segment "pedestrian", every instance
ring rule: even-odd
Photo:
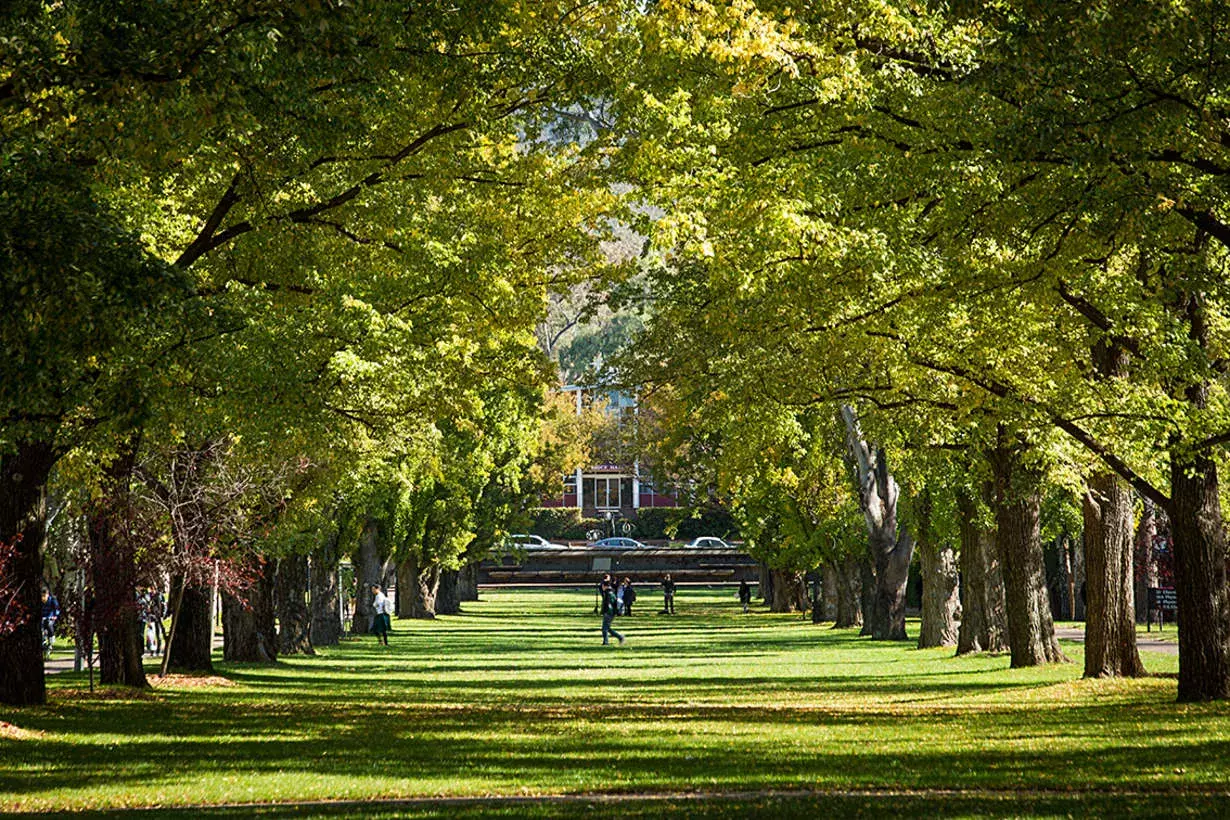
[[[630,616],[632,613],[632,606],[636,599],[637,595],[636,591],[629,577],[625,577],[622,582],[623,604],[623,614]]]
[[[385,595],[379,585],[374,584],[370,586],[373,594],[373,621],[372,630],[377,636],[381,644],[388,646],[387,636],[391,626],[391,615],[393,607],[392,601]]]
[[[593,614],[597,615],[601,612],[602,598],[602,589],[604,584],[610,585],[612,582],[610,573],[605,573],[601,581],[595,585],[595,604],[593,610]]]
[[[664,598],[664,607],[660,614],[675,614],[674,601],[676,585],[672,579],[670,573],[667,572],[662,582],[662,586]]]
[[[750,586],[746,580],[741,580],[738,591],[739,600],[742,605],[744,614],[748,613],[751,599],[751,590]]]
[[[617,602],[617,614],[623,615],[625,603],[624,601],[625,587],[622,583],[614,582],[616,600]]]
[[[42,606],[41,613],[41,628],[44,656],[49,657],[54,644],[55,626],[60,614],[60,609],[57,598],[44,586],[41,593]]]
[[[620,644],[624,643],[625,637],[613,628],[612,623],[619,611],[619,604],[616,591],[609,580],[604,580],[600,586],[602,598],[601,610],[602,618],[602,645],[609,645],[609,636],[614,635],[618,640]]]

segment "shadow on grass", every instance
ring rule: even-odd
[[[617,816],[631,820],[658,818],[813,818],[827,817],[916,818],[1017,817],[1025,816],[1088,817],[1122,815],[1140,818],[1170,818],[1175,816],[1220,818],[1225,816],[1226,798],[1213,795],[1151,795],[1006,793],[989,795],[947,794],[893,794],[722,796],[684,796],[655,799],[552,799],[482,800],[447,802],[413,801],[403,802],[340,802],[333,805],[238,806],[231,808],[198,808],[157,812],[163,818],[291,818],[328,818],[358,816],[380,820],[387,818],[476,820],[510,817],[541,818],[602,817]],[[132,816],[121,812],[82,812],[76,817],[106,819]]]

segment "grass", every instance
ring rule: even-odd
[[[291,658],[273,666],[217,665],[221,679],[205,685],[161,685],[150,694],[85,693],[84,675],[53,675],[48,707],[0,710],[0,784],[0,809],[15,811],[90,810],[100,813],[134,806],[210,806],[217,816],[252,816],[261,802],[260,816],[339,816],[360,809],[365,816],[458,817],[618,815],[629,817],[937,816],[1071,815],[1224,816],[1230,808],[1230,703],[1176,705],[1175,656],[1142,652],[1153,677],[1128,681],[1081,681],[1081,646],[1064,643],[1072,664],[1012,671],[1005,656],[953,658],[952,652],[873,642],[789,616],[741,613],[730,591],[684,589],[674,618],[654,614],[656,601],[642,595],[638,615],[616,622],[630,639],[625,646],[601,646],[589,591],[491,590],[463,615],[426,622],[396,622],[388,649],[354,638],[313,658]],[[474,799],[450,803],[405,801],[444,797]]]

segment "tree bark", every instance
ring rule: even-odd
[[[919,648],[956,646],[958,634],[958,612],[960,607],[957,560],[956,554],[951,545],[940,542],[931,522],[932,504],[929,490],[919,495],[917,509],[919,540],[918,549],[921,561],[921,572],[923,585],[921,623],[918,641]]]
[[[773,592],[773,572],[765,565],[761,563],[758,567],[759,580],[757,585],[762,601],[767,603],[772,600]]]
[[[1146,674],[1136,647],[1133,575],[1132,525],[1133,513],[1132,496],[1126,484],[1113,472],[1099,472],[1089,479],[1083,502],[1087,613],[1085,633],[1085,677],[1134,677]]]
[[[333,646],[339,643],[342,631],[338,578],[339,550],[339,533],[335,529],[329,533],[311,556],[310,569],[310,593],[312,617],[310,632],[310,640],[313,646]]]
[[[126,440],[117,457],[107,468],[101,497],[88,504],[87,526],[93,606],[91,615],[99,643],[100,681],[105,684],[125,685],[140,688],[148,686],[143,664],[144,645],[143,627],[137,603],[138,572],[137,559],[138,545],[132,542],[137,528],[132,518],[130,486],[138,448],[138,437],[134,436]]]
[[[795,571],[783,570],[772,570],[773,584],[773,591],[769,611],[781,613],[807,611],[807,597],[806,586],[803,573]]]
[[[1216,463],[1205,454],[1183,457],[1176,454],[1172,456],[1170,517],[1173,542],[1175,584],[1178,607],[1179,669],[1178,701],[1183,702],[1230,698],[1230,600],[1227,589],[1226,548]]]
[[[874,603],[869,621],[864,627],[876,640],[908,640],[905,625],[905,594],[915,541],[907,532],[898,533],[897,519],[899,488],[888,468],[886,456],[880,448],[864,441],[852,408],[843,405],[841,413],[846,429],[846,443],[857,473],[861,506],[868,531],[870,555],[874,563],[875,575]]]
[[[306,654],[315,655],[310,636],[312,619],[307,602],[309,579],[308,557],[304,555],[291,555],[278,561],[276,576],[275,594],[278,620],[278,652],[282,655]]]
[[[1157,510],[1152,500],[1145,498],[1143,502],[1142,516],[1137,528],[1134,540],[1135,596],[1136,619],[1138,623],[1150,621],[1152,616],[1148,611],[1148,589],[1159,587],[1158,567],[1154,552],[1154,541],[1157,534]]]
[[[256,576],[242,598],[230,592],[223,594],[223,656],[227,662],[271,663],[277,660],[278,651],[273,594],[273,563],[256,558]]]
[[[445,570],[440,573],[438,589],[435,605],[435,610],[437,614],[455,615],[461,613],[461,599],[459,593],[459,582],[461,574],[459,570]]]
[[[461,602],[475,602],[479,600],[478,585],[478,563],[474,562],[464,565],[460,571],[458,579],[458,596]]]
[[[1011,664],[1014,668],[1066,661],[1055,636],[1046,584],[1039,524],[1041,501],[1041,475],[1037,470],[1022,463],[1020,449],[1007,444],[1001,431],[1001,441],[990,455],[995,484],[996,541],[1003,568]]]
[[[835,562],[828,561],[821,568],[822,579],[821,586],[821,596],[823,608],[823,621],[836,621],[838,616],[838,601],[840,578]]]
[[[376,519],[367,517],[359,541],[359,549],[354,563],[357,587],[351,630],[352,634],[366,634],[370,632],[373,614],[372,603],[374,596],[370,589],[372,585],[383,586],[384,566],[380,541],[380,526]]]
[[[861,627],[863,623],[862,594],[864,586],[862,572],[868,561],[857,557],[849,556],[840,562],[832,565],[837,580],[836,591],[836,609],[833,628],[842,628]]]
[[[860,617],[860,636],[871,636],[873,632],[876,588],[876,580],[874,566],[869,557],[865,557],[858,561],[858,586]]]
[[[40,552],[46,533],[46,483],[56,460],[53,446],[40,442],[17,442],[16,452],[0,454],[0,547],[12,546],[15,551],[0,581],[0,589],[9,589],[0,603],[0,624],[14,619],[14,629],[0,636],[0,702],[15,705],[43,704],[47,701],[41,643],[41,590],[43,570]]]
[[[958,634],[957,655],[983,651],[997,653],[1008,650],[1007,631],[1002,573],[993,531],[979,523],[980,516],[977,502],[972,494],[959,490],[957,497],[961,546],[960,554],[962,617]]]
[[[168,652],[167,666],[169,670],[181,672],[212,672],[212,649],[213,631],[212,612],[213,592],[211,587],[199,585],[182,586],[182,579],[178,579],[172,583],[173,597],[170,603],[174,618]]]
[[[436,602],[440,578],[440,568],[434,565],[420,566],[417,557],[412,554],[397,565],[397,584],[398,588],[397,613],[399,618],[432,619],[436,616]]]

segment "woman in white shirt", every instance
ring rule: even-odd
[[[374,584],[370,586],[374,596],[372,605],[374,614],[372,630],[383,645],[388,645],[387,635],[391,627],[391,615],[393,608],[392,602],[384,593],[378,585]]]

